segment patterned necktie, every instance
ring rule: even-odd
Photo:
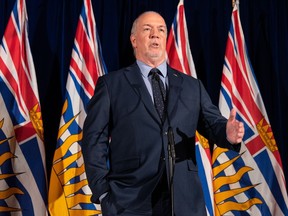
[[[165,116],[165,111],[166,93],[164,85],[162,81],[159,76],[159,74],[162,75],[160,71],[156,68],[152,68],[149,74],[149,76],[152,76],[151,81],[152,88],[154,100],[154,105],[162,121],[163,122],[164,122]]]

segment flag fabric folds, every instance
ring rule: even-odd
[[[66,86],[66,94],[62,112],[58,134],[58,139],[53,161],[53,165],[51,173],[48,201],[49,205],[49,211],[52,216],[60,216],[87,215],[94,215],[101,214],[100,206],[93,204],[90,200],[92,193],[88,185],[83,160],[80,141],[82,137],[82,130],[86,114],[85,108],[89,100],[94,95],[94,90],[98,77],[103,75],[106,70],[102,57],[100,45],[96,29],[96,25],[91,0],[84,0],[77,27]]]
[[[3,36],[0,48],[0,138],[0,215],[49,215],[46,207],[47,201],[47,185],[45,153],[43,138],[43,127],[36,76],[34,65],[30,48],[28,36],[28,19],[25,0],[16,0],[16,1]]]
[[[214,177],[213,182],[215,193],[215,215],[275,215],[279,216],[288,214],[287,208],[288,204],[286,185],[279,153],[257,83],[247,52],[237,4],[235,4],[232,14],[230,28],[227,41],[225,59],[223,69],[219,102],[219,107],[223,115],[228,117],[231,109],[234,107],[237,112],[237,119],[245,124],[245,134],[241,148],[240,154],[220,148],[214,148],[212,159]]]
[[[197,78],[197,76],[191,51],[189,43],[188,33],[187,29],[185,13],[184,4],[183,0],[180,0],[178,4],[176,13],[168,36],[167,43],[167,59],[170,66],[175,69],[186,74]],[[206,206],[207,215],[213,215],[214,211],[212,175],[211,159],[211,155],[208,140],[206,139],[197,132],[196,131],[195,141],[196,153],[196,157],[198,168],[198,172],[202,185]]]
[[[184,5],[183,0],[180,0],[178,4],[177,9],[167,40],[167,56],[168,56],[167,60],[170,66],[175,69],[186,74],[197,78],[196,72],[192,55],[189,42],[186,21]]]

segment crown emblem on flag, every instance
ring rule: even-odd
[[[33,126],[36,132],[41,139],[42,140],[44,140],[44,135],[43,122],[41,116],[41,112],[39,108],[39,104],[38,103],[29,111],[29,115]]]
[[[207,139],[200,134],[199,135],[198,131],[196,131],[196,137],[200,142],[200,143],[204,149],[209,149],[209,143]]]
[[[256,126],[259,134],[262,140],[270,151],[273,152],[278,150],[278,147],[277,147],[271,127],[265,119],[266,118],[262,118],[258,124]]]

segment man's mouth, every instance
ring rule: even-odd
[[[159,47],[159,43],[156,42],[152,42],[151,45],[152,46],[150,47],[157,48]]]

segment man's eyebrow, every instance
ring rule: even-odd
[[[147,27],[152,27],[152,25],[150,24],[144,24],[141,26],[145,27],[149,26]]]
[[[141,26],[146,27],[144,26],[152,27],[154,25],[150,24],[144,24]],[[158,25],[157,28],[166,28],[166,26],[164,25]]]

